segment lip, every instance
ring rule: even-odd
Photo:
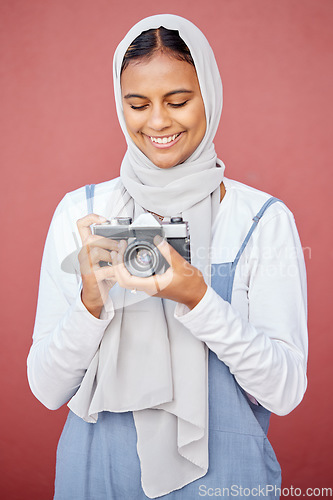
[[[157,143],[152,141],[151,138],[151,137],[164,139],[162,138],[165,137],[169,137],[176,134],[171,134],[163,136],[150,136],[146,134],[145,134],[149,140],[150,144],[159,149],[167,149],[171,147],[177,143],[181,138],[184,132],[180,132],[178,136],[172,141],[168,143],[162,144]]]

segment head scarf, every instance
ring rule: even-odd
[[[113,195],[112,216],[125,215],[136,217],[147,210],[166,216],[181,214],[189,224],[192,263],[202,271],[206,281],[210,285],[210,255],[211,227],[219,205],[221,184],[225,167],[216,155],[213,141],[218,125],[222,108],[222,84],[213,52],[203,33],[189,21],[178,16],[167,14],[149,17],[136,24],[117,47],[114,57],[114,89],[118,116],[128,147],[121,166],[119,196]],[[133,411],[137,434],[137,449],[141,466],[142,487],[148,497],[155,498],[176,490],[205,475],[208,469],[208,358],[207,347],[195,338],[174,316],[175,305],[173,301],[151,297],[141,292],[134,296],[116,284],[110,292],[116,312],[105,333],[99,350],[94,357],[76,394],[69,403],[71,410],[88,422],[96,422],[100,411],[124,412]],[[144,31],[161,27],[177,31],[190,50],[195,65],[206,114],[206,133],[198,147],[186,161],[172,168],[162,169],[153,164],[137,147],[128,134],[123,113],[120,80],[121,66],[125,52],[134,39]]]

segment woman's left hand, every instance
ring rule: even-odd
[[[127,243],[123,239],[120,243],[118,252],[112,250],[111,255],[112,265],[114,269],[115,277],[121,287],[129,289],[135,289],[143,291],[149,295],[168,299],[185,304],[191,309],[195,307],[205,294],[207,287],[202,274],[198,269],[189,263],[170,245],[160,237],[155,237],[154,242],[160,252],[170,266],[165,273],[143,278],[131,275],[125,267],[123,258]]]

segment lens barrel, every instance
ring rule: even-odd
[[[163,265],[163,258],[154,244],[148,241],[142,241],[136,240],[129,244],[124,253],[124,264],[127,269],[132,275],[140,277],[148,277],[158,273]]]

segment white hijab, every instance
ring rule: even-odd
[[[194,24],[178,16],[166,14],[149,17],[136,24],[117,47],[114,57],[114,87],[118,118],[128,145],[121,167],[120,197],[115,197],[112,215],[129,215],[135,217],[147,210],[166,216],[181,214],[189,222],[192,263],[203,272],[206,282],[210,285],[210,256],[211,228],[220,201],[220,184],[223,179],[224,165],[216,156],[213,141],[222,111],[222,84],[213,52],[205,37]],[[174,316],[175,302],[139,293],[135,296],[116,285],[109,291],[117,312],[105,332],[99,349],[89,367],[79,389],[68,405],[71,410],[88,422],[96,422],[100,411],[122,412],[133,411],[137,435],[137,449],[141,465],[142,488],[148,497],[155,498],[176,490],[205,475],[208,469],[208,358],[207,347],[195,338]],[[138,149],[128,134],[123,114],[120,81],[121,66],[125,52],[134,39],[144,31],[161,27],[177,31],[188,47],[194,61],[205,108],[207,126],[205,136],[196,150],[184,163],[168,169],[158,168]]]

